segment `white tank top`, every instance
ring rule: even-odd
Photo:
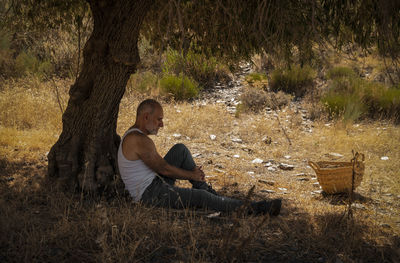
[[[145,190],[152,182],[156,175],[156,173],[150,168],[140,159],[133,161],[127,160],[123,154],[122,149],[122,144],[126,136],[133,131],[137,131],[143,134],[143,132],[136,128],[132,128],[127,131],[122,138],[118,151],[118,165],[120,174],[126,188],[129,192],[132,197],[136,202],[140,201],[142,195]]]

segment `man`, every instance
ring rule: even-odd
[[[177,144],[173,146],[163,159],[157,151],[153,140],[147,135],[156,135],[161,127],[163,127],[163,110],[161,105],[156,100],[148,99],[139,104],[137,111],[136,122],[125,134],[122,139],[118,152],[118,159],[119,171],[127,189],[135,201],[163,207],[181,208],[192,207],[206,208],[218,211],[229,212],[233,211],[245,205],[245,201],[218,196],[214,190],[205,182],[205,175],[201,167],[196,166],[189,150],[182,144]],[[279,214],[281,206],[281,199],[276,199],[271,201],[251,202],[250,206],[247,210],[249,214],[264,214],[268,213],[275,216]],[[187,188],[179,188],[174,185],[176,179],[189,180],[193,186],[191,189]]]

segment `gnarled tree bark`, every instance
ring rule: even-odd
[[[136,67],[140,59],[137,46],[140,28],[145,15],[155,1],[147,0],[128,1],[124,0],[112,1],[100,0],[89,0],[94,22],[94,28],[91,36],[84,48],[84,61],[79,77],[71,87],[69,92],[70,96],[68,105],[62,119],[63,123],[63,130],[58,140],[51,149],[48,156],[49,162],[48,175],[57,178],[60,184],[70,189],[78,188],[92,192],[109,186],[115,179],[117,172],[117,162],[116,157],[120,139],[116,132],[117,120],[120,102],[124,93],[129,76],[136,71]]]

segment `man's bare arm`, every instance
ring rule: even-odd
[[[149,138],[147,136],[143,136],[140,140],[137,140],[137,149],[136,151],[142,161],[153,170],[158,173],[165,176],[178,179],[183,179],[199,181],[204,181],[204,174],[202,170],[197,166],[193,171],[189,171],[173,166],[169,164],[161,157],[157,151],[153,141]]]

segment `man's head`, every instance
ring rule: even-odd
[[[144,132],[148,134],[156,135],[160,127],[163,127],[163,111],[162,107],[158,101],[151,99],[147,99],[140,103],[137,109],[136,123],[142,130]]]

